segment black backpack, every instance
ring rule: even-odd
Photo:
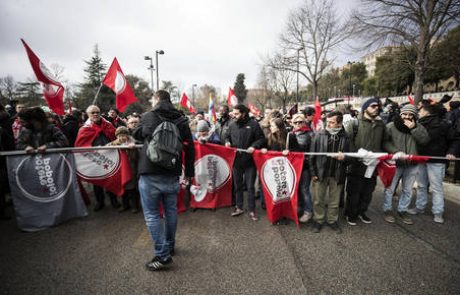
[[[184,115],[174,121],[169,121],[159,115],[159,117],[163,122],[156,127],[148,144],[146,154],[152,163],[165,169],[174,170],[181,161],[183,145],[181,136],[177,125],[188,120]]]

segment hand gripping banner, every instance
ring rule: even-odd
[[[10,156],[7,157],[8,170],[8,176],[15,209],[17,222],[20,229],[24,231],[38,231],[61,223],[72,218],[86,216],[87,212],[86,207],[82,199],[76,180],[74,158],[72,154],[63,154],[53,153],[51,154],[45,154]]]
[[[273,224],[283,217],[291,219],[298,225],[297,205],[298,195],[298,188],[305,154],[289,152],[288,156],[283,156],[281,152],[269,152],[262,154],[258,149],[252,154],[257,168],[263,189],[267,212],[267,218]]]
[[[232,168],[236,153],[236,150],[213,144],[201,144],[195,141],[195,179],[190,191],[191,191],[190,207],[195,208],[215,208],[231,206],[232,200]]]

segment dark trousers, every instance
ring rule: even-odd
[[[104,188],[96,185],[93,185],[93,189],[97,203],[100,204],[104,204],[105,197]],[[109,194],[110,200],[112,205],[116,206],[118,203],[116,195],[112,193],[107,191],[108,196]]]
[[[376,177],[368,178],[363,177],[365,176],[349,175],[347,185],[347,196],[346,215],[350,218],[357,218],[357,216],[366,212],[372,199],[372,194],[375,188],[376,184]]]
[[[254,185],[256,177],[256,166],[251,166],[243,168],[234,166],[233,169],[233,176],[235,193],[236,201],[236,206],[241,209],[243,209],[243,184],[245,183],[247,188],[248,196],[248,207],[250,212],[255,211],[255,190]]]

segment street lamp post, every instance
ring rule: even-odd
[[[159,54],[162,55],[165,53],[163,50],[156,50],[155,55],[156,53],[156,78],[157,90],[159,90],[159,75],[158,60],[158,56]]]
[[[150,60],[150,66],[146,69],[149,69],[151,73],[151,85],[152,93],[154,93],[154,89],[153,74],[154,69],[153,64],[153,58],[149,56],[145,56],[144,59],[145,60]]]
[[[194,88],[198,85],[197,84],[193,84],[192,87],[192,99],[193,107],[196,107],[195,102]]]
[[[297,49],[297,64],[296,87],[296,104],[298,104],[299,100],[299,55],[300,51],[304,49],[304,47],[300,47],[302,48]]]
[[[356,96],[355,95],[355,84],[352,85],[353,88],[352,93],[352,97]]]

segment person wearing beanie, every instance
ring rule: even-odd
[[[383,152],[383,139],[386,132],[385,125],[379,114],[380,102],[378,98],[371,98],[363,103],[362,111],[355,120],[345,126],[346,131],[350,137],[351,147],[351,152],[356,152],[360,149],[373,152]],[[371,219],[365,214],[372,199],[372,194],[375,189],[376,183],[376,170],[370,175],[366,174],[367,168],[366,163],[361,160],[353,162],[349,167],[349,174],[347,180],[347,199],[345,215],[346,215],[348,224],[353,226],[357,225],[358,217],[363,223],[368,224],[372,223]]]
[[[201,120],[197,122],[196,131],[193,136],[193,139],[198,141],[202,144],[206,143],[207,142],[216,144],[220,144],[222,142],[221,141],[218,135],[215,131],[215,129],[211,130],[210,126],[206,120]]]
[[[392,201],[395,190],[401,179],[401,193],[397,210],[397,216],[399,220],[406,224],[411,225],[413,222],[407,213],[409,204],[411,203],[412,189],[419,170],[419,164],[406,159],[408,155],[418,155],[418,150],[417,145],[425,145],[429,140],[429,136],[425,127],[417,122],[417,108],[411,104],[407,104],[401,108],[400,115],[395,117],[393,121],[386,126],[387,132],[384,141],[384,148],[387,152],[395,155],[396,161],[396,172],[393,178],[391,185],[384,190],[384,200],[383,205],[384,219],[386,222],[393,223],[396,221],[392,211]]]

